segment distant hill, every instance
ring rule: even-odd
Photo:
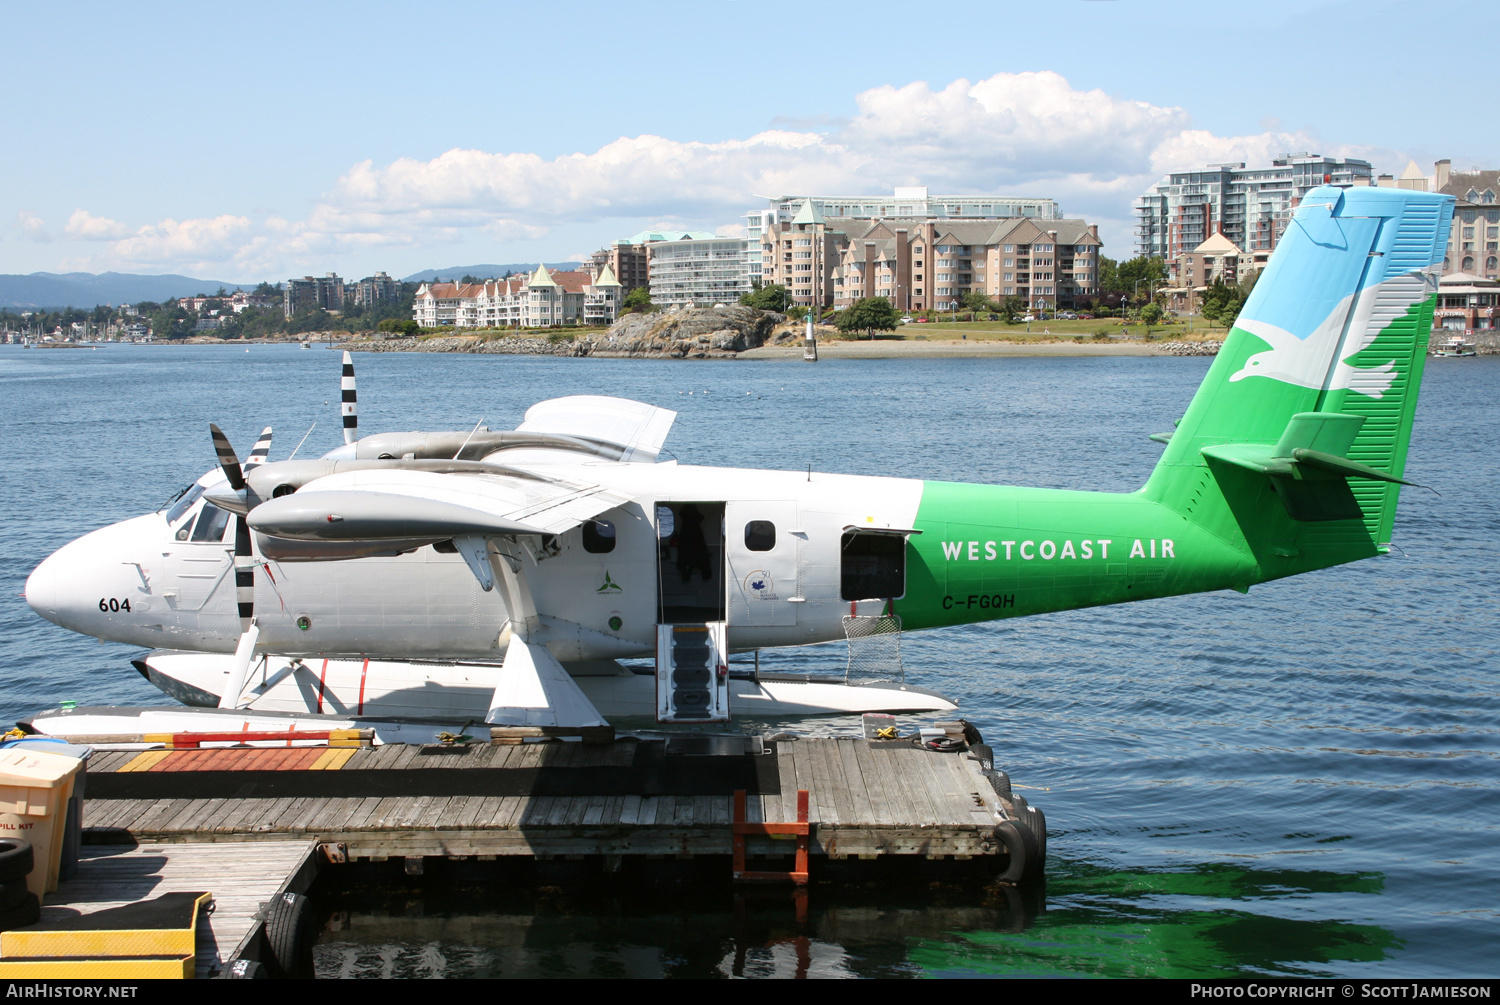
[[[427,270],[404,277],[403,282],[430,282],[440,279],[447,281],[456,281],[467,275],[482,279],[500,278],[509,273],[529,272],[535,269],[538,263],[533,261],[524,263],[496,264],[480,264]],[[574,261],[569,262],[544,263],[548,269],[567,270],[576,270],[581,263]]]
[[[253,284],[238,284],[208,279],[199,279],[178,275],[140,275],[109,272],[102,274],[77,273],[61,274],[39,272],[28,275],[0,274],[0,307],[16,310],[57,309],[66,307],[89,308],[103,304],[120,304],[147,301],[157,302],[203,293],[214,293],[221,287],[231,291],[253,288]]]

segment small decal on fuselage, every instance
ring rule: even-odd
[[[595,592],[599,594],[612,594],[622,592],[622,588],[612,580],[609,572],[607,569],[603,583]]]
[[[1117,539],[1065,539],[1059,540],[1048,539],[1032,540],[964,540],[940,542],[945,560],[977,562],[1012,561],[1033,561],[1109,559],[1111,546],[1116,544]],[[1175,559],[1175,543],[1173,539],[1148,539],[1133,539],[1129,557]]]
[[[774,600],[778,599],[775,592],[774,581],[766,570],[756,570],[748,575],[745,580],[745,596],[763,600]]]

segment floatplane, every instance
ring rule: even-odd
[[[183,705],[174,709],[51,711],[31,721],[49,733],[124,733],[119,716],[150,719],[157,729],[212,729],[207,723],[379,722],[420,732],[441,723],[587,728],[624,715],[670,722],[723,722],[732,717],[954,709],[952,702],[898,679],[872,683],[761,674],[729,660],[743,653],[1221,589],[1233,589],[1383,554],[1389,547],[1453,200],[1399,189],[1326,187],[1308,194],[1175,431],[1153,434],[1166,451],[1140,491],[1121,494],[685,465],[660,457],[676,413],[643,402],[588,395],[536,403],[516,429],[358,434],[353,366],[344,354],[344,445],[318,459],[271,461],[269,428],[243,463],[216,425],[210,430],[220,463],[161,510],[92,532],[51,555],[28,578],[25,598],[41,616],[77,633],[148,648],[135,667]]]

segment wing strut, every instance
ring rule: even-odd
[[[528,557],[516,539],[490,539],[486,553],[510,617],[509,630],[510,639],[503,664],[499,669],[486,722],[493,725],[518,725],[576,727],[608,725],[603,717],[538,637],[541,624],[525,571]]]

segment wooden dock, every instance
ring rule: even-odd
[[[196,977],[214,976],[224,964],[240,959],[258,960],[267,904],[282,894],[305,892],[316,874],[317,845],[312,841],[283,839],[226,846],[182,843],[85,846],[80,855],[78,872],[45,897],[39,924],[3,934],[0,976],[128,977],[182,975],[189,954]],[[183,965],[161,957],[162,940],[173,935],[151,916],[163,913],[152,908],[184,896],[187,902],[208,893],[194,927],[189,919],[167,927],[185,929]]]
[[[747,822],[789,823],[797,820],[797,790],[807,790],[811,855],[816,860],[872,859],[893,856],[965,859],[992,856],[998,867],[1009,852],[997,826],[1026,814],[1025,802],[1012,797],[1004,774],[990,770],[985,750],[938,754],[904,743],[845,738],[686,737],[670,740],[623,738],[602,746],[571,742],[368,747],[353,749],[295,747],[100,752],[91,763],[84,821],[86,841],[243,843],[303,839],[322,845],[329,861],[520,856],[538,858],[731,855],[733,792],[745,790]],[[788,841],[752,836],[746,839],[750,856],[787,855]]]

